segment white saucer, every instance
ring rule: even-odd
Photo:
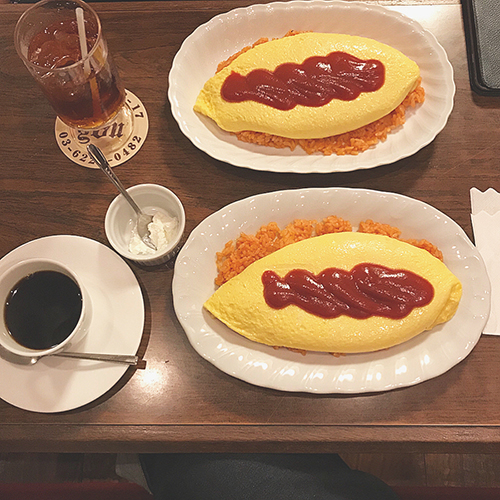
[[[92,306],[92,319],[88,334],[72,351],[125,354],[136,354],[141,341],[144,323],[144,301],[138,281],[129,267],[115,252],[98,242],[78,236],[56,235],[31,241],[13,250],[0,260],[0,272],[6,267],[28,258],[43,257],[54,259],[68,265],[79,275],[91,298]],[[123,375],[128,367],[124,365],[103,362],[51,357],[44,358],[34,365],[24,365],[13,363],[0,357],[0,398],[17,407],[35,412],[50,413],[70,410],[92,402],[113,387]]]

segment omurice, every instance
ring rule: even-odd
[[[343,232],[313,237],[287,246],[255,262],[217,289],[204,305],[208,311],[234,331],[253,341],[268,345],[308,351],[318,351],[336,353],[355,353],[376,351],[398,345],[452,318],[456,311],[462,294],[462,286],[459,280],[442,262],[427,251],[400,240],[377,234]]]
[[[285,141],[306,141],[323,139],[355,131],[374,123],[394,112],[418,88],[422,91],[409,105],[423,101],[423,89],[419,86],[420,72],[418,65],[396,49],[372,39],[342,34],[304,32],[258,44],[243,52],[206,82],[195,103],[193,110],[214,120],[221,129],[237,134],[241,140],[266,137],[280,138]],[[380,126],[390,129],[404,122],[404,116],[394,116],[395,125],[390,120]],[[360,130],[360,135],[369,141],[372,131]],[[280,146],[274,138],[271,145]]]

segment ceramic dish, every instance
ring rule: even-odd
[[[299,391],[315,393],[356,393],[380,391],[413,385],[442,374],[464,359],[477,343],[489,314],[490,286],[482,258],[460,227],[451,219],[431,206],[417,200],[400,195],[360,189],[334,188],[326,189],[317,188],[276,192],[256,196],[231,204],[207,218],[193,231],[177,257],[173,282],[173,294],[175,311],[194,349],[223,372],[253,384],[285,391]],[[235,333],[203,310],[203,302],[215,291],[214,280],[216,275],[215,254],[229,240],[235,239],[242,232],[253,234],[264,224],[274,221],[281,227],[297,218],[318,219],[334,214],[348,220],[354,225],[368,218],[400,227],[403,238],[427,239],[438,246],[444,254],[444,262],[463,284],[463,295],[457,313],[450,321],[403,344],[380,352],[334,357],[326,353],[308,353],[304,356],[284,349],[277,350],[251,341]]]
[[[45,258],[34,258],[21,261],[0,271],[0,304],[4,304],[4,320],[0,327],[0,347],[15,357],[24,357],[28,360],[34,356],[46,356],[63,349],[70,350],[72,345],[76,345],[86,334],[91,320],[91,303],[90,298],[82,282],[72,269],[63,263]],[[51,280],[52,285],[47,285],[47,281],[41,280],[48,286],[41,291],[28,287],[31,292],[26,292],[26,287],[33,277],[40,272],[47,272],[65,276],[73,286],[63,288],[67,293],[58,294],[52,293],[60,290],[63,285],[58,279],[56,284]],[[53,335],[61,331],[61,324],[68,324],[63,322],[73,322],[73,327],[65,331],[65,336],[53,345]],[[35,348],[31,344],[38,339],[48,339],[49,343],[42,347]],[[51,330],[44,328],[46,317],[52,318],[57,317]],[[18,315],[7,314],[8,310],[19,310],[23,319],[29,318],[31,322],[19,321]],[[9,327],[9,315],[14,321],[14,330],[19,336],[17,340]],[[26,336],[27,330],[26,325],[31,325],[30,334],[34,331],[35,335]],[[41,306],[40,297],[42,293],[44,298],[51,297]],[[29,345],[18,343],[20,339],[29,340]],[[34,295],[38,300],[26,300],[27,295],[32,299]],[[20,291],[24,282],[24,294]],[[38,313],[43,310],[43,317]],[[23,295],[25,300],[18,298]],[[41,330],[46,332],[40,335]],[[68,281],[63,283],[68,286]]]
[[[172,112],[182,132],[200,149],[217,159],[240,167],[277,172],[314,173],[342,172],[369,168],[391,163],[413,154],[430,143],[443,128],[453,107],[455,89],[452,67],[443,48],[431,33],[409,18],[377,5],[332,0],[328,1],[301,1],[279,2],[240,8],[218,16],[198,28],[186,39],[175,57],[169,77],[169,96]],[[214,75],[218,63],[262,37],[282,37],[289,29],[344,33],[372,38],[396,48],[419,64],[427,99],[417,110],[408,111],[406,125],[391,133],[386,141],[356,156],[325,156],[321,154],[308,155],[299,148],[293,151],[243,143],[234,136],[221,130],[213,121],[194,112],[193,107],[198,94],[207,80]]]
[[[82,341],[72,347],[72,351],[121,354],[136,354],[143,334],[144,318],[144,305],[142,293],[136,278],[126,263],[111,249],[93,240],[77,236],[57,235],[34,240],[15,249],[0,260],[0,271],[23,260],[35,257],[56,260],[68,266],[78,274],[90,297],[92,311],[89,329]],[[8,361],[0,356],[0,398],[17,407],[32,411],[46,413],[60,412],[80,407],[95,400],[114,386],[125,373],[127,366],[120,364],[55,357],[47,357],[40,360],[34,365],[24,365]]]
[[[130,251],[129,246],[130,240],[135,227],[137,216],[123,195],[119,194],[110,204],[105,217],[105,230],[108,240],[112,246],[121,256],[144,266],[157,266],[165,263],[174,257],[178,250],[185,226],[185,210],[179,198],[170,190],[163,186],[156,184],[139,184],[126,190],[146,214],[153,215],[159,212],[168,217],[176,219],[175,228],[170,230],[170,238],[167,245],[151,254],[136,254]]]

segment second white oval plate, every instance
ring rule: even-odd
[[[197,147],[213,157],[236,166],[276,172],[315,173],[343,172],[374,167],[391,163],[411,155],[430,143],[444,127],[452,110],[455,91],[452,67],[443,48],[432,34],[415,21],[399,13],[376,5],[354,2],[313,0],[269,3],[236,9],[216,17],[196,29],[183,43],[175,57],[169,76],[169,98],[173,115],[183,132]],[[351,34],[372,38],[396,48],[415,61],[420,66],[426,101],[415,110],[408,111],[406,124],[389,135],[387,140],[356,156],[325,156],[321,153],[308,155],[300,147],[293,151],[243,143],[221,129],[210,119],[197,115],[193,110],[194,103],[205,82],[215,74],[217,64],[262,37],[281,37],[290,29]]]
[[[490,304],[490,284],[482,258],[465,233],[452,219],[428,204],[398,194],[360,189],[338,188],[314,188],[273,192],[248,198],[229,205],[205,219],[191,234],[176,260],[173,284],[174,307],[178,318],[195,350],[223,372],[253,384],[279,390],[318,393],[356,393],[382,391],[413,385],[442,374],[463,360],[471,351],[478,341],[489,314]],[[456,314],[450,321],[422,334],[403,344],[383,351],[337,357],[324,353],[309,352],[305,356],[283,349],[278,350],[250,341],[229,329],[203,309],[203,304],[215,290],[216,252],[221,251],[228,240],[234,240],[243,232],[253,235],[262,225],[275,221],[281,228],[294,219],[321,219],[331,214],[350,220],[354,227],[367,218],[399,227],[403,238],[427,239],[439,247],[449,268],[463,283],[463,295]]]

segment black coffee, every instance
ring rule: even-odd
[[[5,322],[10,334],[16,342],[25,347],[38,350],[52,347],[60,343],[68,337],[78,323],[82,308],[82,298],[80,288],[71,278],[59,272],[53,271],[39,271],[27,276],[18,282],[11,291],[5,304],[4,313]]]

